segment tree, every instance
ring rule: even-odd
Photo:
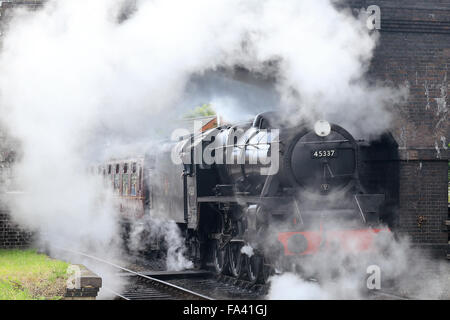
[[[216,114],[211,105],[212,104],[204,104],[201,106],[199,106],[190,111],[184,115],[184,118],[189,119],[201,117],[213,116],[217,115]]]

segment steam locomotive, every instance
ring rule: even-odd
[[[307,124],[291,125],[272,112],[257,115],[253,121],[241,124],[219,126],[181,137],[179,141],[166,144],[162,150],[147,153],[144,158],[107,164],[103,172],[110,180],[118,194],[124,200],[122,210],[128,213],[128,219],[138,219],[144,216],[163,212],[176,222],[184,234],[190,257],[199,267],[210,267],[217,272],[255,282],[264,282],[275,269],[286,268],[292,259],[301,259],[325,250],[345,250],[351,252],[362,252],[371,250],[379,233],[388,232],[395,223],[395,209],[398,203],[398,178],[397,145],[389,133],[372,142],[357,140],[344,128],[326,121],[318,121],[313,128]]]

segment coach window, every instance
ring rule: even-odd
[[[142,176],[142,172],[143,170],[141,166],[139,168],[139,177],[138,181],[139,181],[138,187],[141,197],[142,195],[142,191],[141,191],[143,187],[142,178],[143,180]]]
[[[130,190],[129,189],[129,177],[127,172],[128,170],[128,165],[126,162],[124,165],[122,177],[122,195],[129,195]]]
[[[114,189],[116,193],[119,193],[120,191],[120,177],[119,168],[119,164],[116,164],[115,168],[114,181]]]
[[[110,164],[108,166],[107,164],[107,169],[108,181],[109,179],[112,183],[113,182],[112,167],[112,165]],[[113,184],[110,185],[113,186]]]
[[[132,196],[136,196],[137,190],[137,180],[136,167],[136,163],[132,163],[131,166],[130,184],[130,195]]]

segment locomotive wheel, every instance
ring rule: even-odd
[[[214,240],[212,244],[212,260],[215,271],[219,274],[220,274],[224,273],[226,268],[227,262],[227,249],[228,245],[221,249],[220,243],[218,240]]]
[[[187,242],[188,253],[190,260],[194,262],[194,264],[195,268],[200,267],[201,267],[200,250],[200,244],[196,241],[193,239],[189,239],[191,240]]]
[[[230,272],[232,276],[238,278],[242,276],[243,267],[242,269],[243,261],[243,255],[241,252],[243,245],[241,242],[233,242],[235,243],[230,243],[228,253],[229,251],[229,266]]]
[[[263,264],[263,258],[257,255],[252,255],[251,257],[245,256],[245,266],[247,278],[248,282],[255,283],[261,280],[261,276]]]
[[[260,282],[263,284],[267,283],[270,276],[274,274],[274,270],[272,266],[266,263],[265,259],[263,259],[263,263],[261,265]]]

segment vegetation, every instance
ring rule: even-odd
[[[204,104],[201,106],[199,106],[194,109],[186,114],[183,118],[190,119],[201,117],[214,116],[216,115],[216,114],[211,105],[212,104]]]
[[[60,299],[64,294],[66,286],[68,263],[52,259],[43,254],[39,254],[34,250],[0,250],[0,300],[32,300],[55,299]]]

